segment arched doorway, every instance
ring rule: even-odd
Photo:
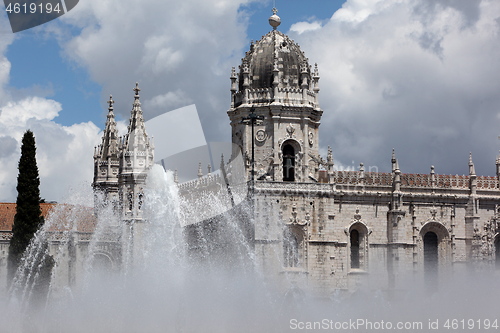
[[[433,232],[430,231],[425,234],[423,239],[424,247],[424,270],[426,273],[436,273],[438,265],[438,236]]]
[[[348,237],[348,252],[350,269],[368,270],[368,238],[369,232],[367,227],[362,221],[358,221],[354,223],[345,231]]]
[[[351,264],[351,268],[356,268],[354,269],[360,268],[360,238],[359,231],[355,229],[352,229],[350,233],[350,242]]]
[[[295,181],[295,151],[294,147],[290,144],[285,144],[282,151],[283,155],[283,181]]]

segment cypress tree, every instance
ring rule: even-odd
[[[17,182],[17,190],[18,194],[16,202],[16,213],[12,230],[13,234],[10,242],[8,260],[8,272],[9,282],[13,278],[18,267],[23,254],[37,230],[43,225],[44,220],[41,214],[39,185],[40,185],[39,175],[36,160],[36,148],[34,134],[29,130],[25,132],[22,140],[21,155],[18,166],[19,172]]]

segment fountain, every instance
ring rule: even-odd
[[[247,241],[246,231],[236,222],[240,218],[249,219],[248,206],[242,205],[237,209],[223,213],[223,223],[214,228],[208,228],[199,223],[189,224],[193,206],[180,195],[172,172],[166,172],[156,164],[149,172],[145,192],[144,213],[145,221],[141,227],[142,239],[135,238],[132,245],[126,226],[121,225],[111,207],[104,206],[98,222],[82,227],[82,216],[88,217],[88,208],[61,205],[51,214],[26,253],[23,264],[12,286],[9,300],[1,307],[2,330],[13,332],[248,332],[281,331],[310,328],[323,329],[354,329],[368,331],[375,329],[394,327],[400,322],[407,326],[421,324],[424,331],[437,322],[440,328],[452,319],[457,319],[455,324],[464,326],[495,325],[496,308],[492,306],[498,298],[498,281],[474,275],[453,278],[436,293],[430,294],[413,288],[389,300],[383,290],[370,290],[361,286],[353,294],[313,295],[305,286],[295,285],[285,291],[260,271],[254,261],[252,245]],[[75,248],[74,243],[77,231],[92,230],[85,257],[77,284],[63,269]],[[102,255],[104,247],[112,253],[118,243],[122,250],[122,266],[116,267]],[[206,233],[215,231],[229,236],[234,242],[216,242],[216,246],[210,242],[218,238]],[[49,284],[43,278],[43,265],[54,262]],[[210,205],[226,205],[228,198],[211,196]],[[420,326],[413,326],[407,331],[418,331]],[[191,244],[193,237],[197,239],[196,245]],[[47,289],[39,288],[46,282]],[[208,202],[200,202],[202,208]]]

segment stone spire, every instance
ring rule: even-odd
[[[435,169],[434,165],[431,165],[430,170],[431,187],[435,187],[436,185],[436,180]]]
[[[145,129],[143,114],[141,107],[139,92],[140,90],[136,81],[136,87],[132,90],[135,92],[134,99],[133,107],[131,111],[131,116],[129,121],[128,132],[125,143],[130,147],[134,145],[139,143],[143,144],[145,143],[141,140],[148,137],[147,136]]]
[[[397,162],[395,153],[395,149],[393,147],[392,152],[391,160],[392,168],[392,173],[394,173],[396,169],[396,164]]]
[[[395,192],[400,192],[401,190],[401,173],[397,159],[395,160],[394,173],[394,183],[393,187]]]
[[[500,184],[500,152],[499,150],[499,154],[496,159],[496,173],[499,184]]]
[[[133,105],[129,122],[127,134],[123,138],[121,147],[119,183],[122,194],[122,207],[124,207],[123,216],[124,220],[130,221],[142,219],[142,214],[143,188],[145,184],[147,173],[154,163],[154,148],[146,133],[144,120],[140,100],[138,83],[133,90],[135,92]]]
[[[365,175],[365,170],[364,163],[360,163],[359,168],[359,177],[360,185],[364,185]]]
[[[470,191],[472,195],[475,195],[476,194],[477,186],[477,178],[475,170],[475,167],[472,158],[472,153],[470,153],[469,156],[469,167],[470,187]]]
[[[108,111],[104,132],[103,131],[102,143],[98,152],[100,156],[100,158],[105,159],[111,157],[117,157],[118,153],[118,131],[117,131],[113,105],[115,101],[112,99],[112,95],[110,95]]]
[[[137,82],[133,91],[135,92],[133,106],[128,127],[128,131],[123,140],[123,151],[130,156],[134,151],[139,152],[139,156],[144,156],[151,155],[151,160],[152,158],[153,146],[146,132],[142,108],[141,110],[141,105],[139,93],[140,89]],[[146,167],[149,167],[153,163],[147,163]]]
[[[197,173],[198,178],[202,178],[203,177],[202,164],[203,163],[199,162],[198,171],[198,175]]]
[[[469,158],[469,175],[473,175],[475,176],[476,174],[474,164],[472,158],[472,154],[470,151]]]
[[[230,76],[231,84],[231,90],[230,88],[231,94],[231,108],[235,107],[234,106],[234,96],[236,93],[238,89],[238,81],[237,83],[238,76],[237,76],[235,67],[232,67],[231,72],[231,78]]]
[[[119,152],[119,145],[118,132],[116,126],[115,116],[113,110],[113,104],[114,102],[111,95],[110,95],[107,119],[106,122],[101,144],[95,149],[94,156],[94,172],[93,187],[97,190],[103,191],[106,200],[116,200],[116,194],[118,190]]]

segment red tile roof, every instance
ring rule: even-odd
[[[42,215],[46,219],[53,218],[52,225],[50,229],[52,231],[66,231],[70,229],[81,232],[93,232],[95,228],[96,223],[92,208],[83,206],[52,203],[41,203],[40,206],[42,211]],[[11,232],[16,212],[16,203],[0,203],[0,232]]]

